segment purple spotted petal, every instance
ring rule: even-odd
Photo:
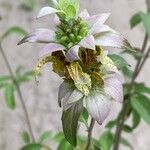
[[[93,91],[86,99],[85,97],[86,106],[87,110],[92,117],[101,125],[108,115],[110,111],[110,106],[111,102],[110,97],[103,93],[99,91]]]
[[[104,14],[94,15],[90,17],[86,20],[90,27],[93,27],[93,25],[99,22],[101,25],[105,23],[105,22],[108,18],[110,15],[110,13],[102,13]]]
[[[67,61],[71,62],[75,60],[80,60],[80,58],[78,54],[78,53],[80,46],[78,45],[76,45],[73,47],[67,52],[66,57]]]
[[[61,102],[63,98],[64,98],[66,94],[73,91],[73,85],[71,83],[67,82],[64,81],[59,87],[58,96],[58,102],[61,107]]]
[[[109,31],[113,32],[115,31],[108,26],[106,25],[102,25],[100,24],[102,23],[98,22],[94,24],[90,31],[90,35],[91,33],[93,35],[98,34],[102,32],[108,32]]]
[[[79,15],[80,18],[84,20],[88,19],[90,16],[87,10],[85,8]]]
[[[105,77],[104,82],[104,90],[106,93],[107,94],[112,97],[112,98],[118,102],[121,102],[122,104],[123,100],[123,90],[122,81],[121,83],[120,79],[116,78],[118,77],[114,75],[115,76],[111,76]]]
[[[31,33],[20,41],[18,44],[18,45],[28,42],[35,43],[33,42],[44,43],[54,42],[55,40],[55,32],[53,30],[45,29],[37,29],[35,32]]]
[[[122,48],[130,46],[127,40],[122,37],[121,34],[118,33],[106,32],[98,35],[97,35],[95,39],[96,45],[101,46],[106,46],[118,48]]]
[[[54,18],[53,22],[54,20],[54,26],[57,27],[60,23],[59,17],[56,15],[55,14]]]
[[[58,10],[51,7],[47,7],[49,6],[45,7],[44,7],[40,10],[38,15],[37,18],[43,17],[51,14],[56,14],[54,13],[60,12]]]
[[[95,50],[95,41],[94,36],[90,35],[87,36],[83,39],[80,41],[79,45],[82,47],[89,49]]]
[[[69,98],[68,97],[68,102],[66,103],[70,104],[75,102],[79,100],[83,97],[83,93],[82,93],[77,89],[75,89],[71,94]]]
[[[45,45],[43,49],[40,51],[39,56],[39,57],[43,57],[45,55],[50,54],[55,51],[64,50],[65,48],[63,45],[55,43],[52,43]]]

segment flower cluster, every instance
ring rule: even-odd
[[[72,106],[79,101],[81,101],[83,105],[87,110],[92,117],[101,125],[105,119],[108,115],[110,111],[111,107],[111,101],[114,100],[121,102],[123,101],[123,95],[122,78],[117,68],[114,64],[112,60],[107,56],[107,51],[104,51],[105,47],[111,47],[123,49],[130,46],[126,39],[125,39],[117,32],[108,26],[104,24],[110,14],[106,13],[92,16],[85,10],[78,14],[79,4],[79,0],[60,0],[59,1],[54,0],[54,8],[50,7],[45,7],[41,9],[39,13],[37,18],[43,17],[47,15],[54,14],[54,18],[55,30],[45,29],[37,29],[35,32],[31,33],[26,37],[22,39],[19,43],[20,44],[27,42],[36,42],[45,43],[45,45],[40,52],[39,57],[40,57],[36,67],[36,75],[40,72],[41,67],[45,64],[51,62],[53,66],[53,71],[65,80],[63,82],[59,87],[58,100],[59,105],[65,110],[69,109]]]

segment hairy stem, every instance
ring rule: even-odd
[[[35,139],[33,133],[31,124],[27,110],[23,97],[19,86],[18,83],[17,83],[14,75],[10,64],[4,51],[0,42],[0,51],[4,60],[5,63],[9,72],[12,77],[12,79],[16,87],[19,98],[23,109],[26,121],[30,135],[32,139],[32,142],[35,142]]]
[[[114,141],[113,150],[117,150],[119,149],[119,145],[122,131],[124,123],[125,122],[128,109],[128,103],[130,100],[130,96],[124,100],[124,103],[121,111],[117,121],[117,126],[115,134]],[[130,84],[129,88],[128,90],[130,95],[130,93],[134,84],[136,78],[139,74],[144,64],[147,59],[150,52],[150,48],[149,48],[144,58],[143,57],[143,62],[141,57],[137,62],[132,78]],[[148,40],[148,38],[147,34],[146,34],[144,39],[142,49],[141,47],[141,52],[144,53],[144,51],[145,51]],[[140,62],[142,61],[142,63]],[[140,64],[141,63],[141,66]]]
[[[90,150],[91,143],[92,139],[92,133],[95,122],[95,121],[92,117],[91,121],[88,131],[88,137],[87,144],[85,150]]]

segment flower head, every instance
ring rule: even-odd
[[[20,44],[27,42],[32,42],[45,43],[44,48],[40,51],[38,63],[36,67],[36,75],[40,72],[41,67],[48,62],[52,62],[53,67],[53,71],[63,78],[64,82],[60,85],[59,89],[58,98],[59,105],[65,110],[69,108],[75,103],[79,101],[83,101],[83,106],[87,109],[90,115],[101,125],[105,119],[108,115],[111,108],[111,100],[115,100],[119,102],[123,102],[123,95],[122,78],[117,68],[114,64],[112,60],[108,57],[106,51],[102,49],[106,47],[111,47],[123,49],[131,46],[126,39],[120,34],[108,26],[104,24],[109,16],[111,14],[107,13],[92,16],[85,10],[78,15],[79,5],[79,0],[60,0],[58,1],[54,0],[54,8],[50,7],[45,7],[41,9],[37,17],[38,19],[47,15],[54,14],[55,30],[45,29],[39,29],[22,39],[19,43]]]

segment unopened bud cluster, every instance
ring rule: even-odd
[[[79,18],[77,20],[73,19],[68,20],[70,21],[61,20],[61,23],[57,26],[56,37],[56,38],[58,42],[59,43],[63,45],[68,49],[79,43],[88,33],[89,29],[87,23],[86,23],[82,20]]]

